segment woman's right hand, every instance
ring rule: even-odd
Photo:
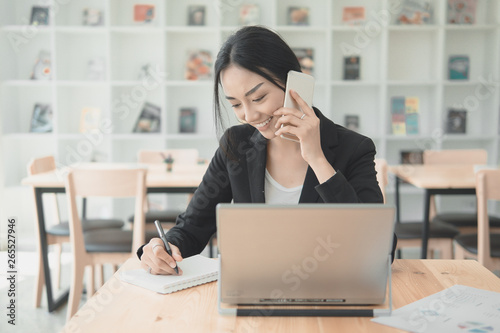
[[[169,243],[172,253],[172,258],[166,251],[163,242],[160,238],[152,238],[148,244],[143,247],[143,254],[141,257],[141,267],[152,274],[157,275],[177,275],[174,269],[176,266],[176,262],[182,261],[183,259],[179,250],[178,247]],[[182,274],[182,270],[178,268],[180,276]]]

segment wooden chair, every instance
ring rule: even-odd
[[[453,258],[453,238],[460,232],[452,226],[440,223],[431,223],[430,227],[428,249],[429,247],[429,258],[433,250],[439,250],[441,255],[441,259],[449,259]],[[395,227],[395,232],[398,238],[397,249],[399,250],[410,247],[421,247],[422,243],[422,222],[406,222],[404,223],[397,223]],[[377,179],[384,198],[384,202],[386,202],[386,196],[385,189],[388,183],[387,168],[387,162],[383,159],[375,159],[375,166],[377,173]]]
[[[476,175],[477,214],[478,230],[477,234],[468,234],[460,235],[455,238],[455,259],[464,259],[468,257],[476,258],[482,265],[491,270],[500,270],[500,233],[491,233],[489,217],[488,216],[488,200],[500,201],[500,170],[479,170]]]
[[[58,288],[60,284],[61,261],[62,243],[69,243],[69,223],[60,219],[58,203],[56,193],[52,194],[45,194],[44,199],[44,203],[50,208],[53,218],[52,224],[46,226],[47,242],[48,245],[53,245],[55,250],[56,258],[55,284]],[[43,288],[45,282],[44,273],[44,268],[42,262],[42,253],[40,240],[38,236],[40,232],[38,223],[35,224],[37,238],[38,264],[38,269],[36,270],[34,303],[35,307],[39,307],[40,305]],[[48,172],[52,172],[56,171],[56,164],[53,156],[44,156],[46,157],[35,158],[30,161],[27,168],[30,176]],[[124,222],[119,219],[86,219],[81,223],[84,231],[106,228],[123,228]]]
[[[87,294],[89,298],[94,292],[94,266],[109,263],[115,265],[119,265],[135,254],[136,249],[146,241],[144,217],[144,200],[146,192],[146,169],[107,169],[103,170],[91,169],[78,169],[69,172],[66,176],[65,183],[70,221],[70,239],[73,257],[72,276],[68,306],[67,319],[69,320],[77,311],[80,301],[83,285],[84,268],[88,265],[89,271],[87,286]],[[82,232],[82,222],[78,213],[76,201],[77,197],[135,197],[135,208],[133,230],[127,230],[105,229]]]
[[[487,164],[487,151],[483,149],[472,149],[466,150],[455,149],[451,150],[426,150],[423,154],[423,160],[424,164],[438,165],[457,164],[461,164],[472,165],[476,164],[481,165]],[[461,233],[477,233],[477,213],[455,212],[443,212],[435,214],[432,220],[433,222],[446,223],[450,224],[458,228]],[[500,217],[490,216],[490,225],[496,230],[500,231]],[[434,203],[433,198],[431,203]]]

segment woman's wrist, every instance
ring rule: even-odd
[[[312,162],[309,162],[309,165],[314,172],[320,184],[324,183],[325,182],[333,176],[334,176],[336,172],[335,170],[325,157],[323,155],[323,157],[316,160]]]

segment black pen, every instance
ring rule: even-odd
[[[166,252],[173,258],[171,249],[168,243],[164,232],[159,220],[157,220],[154,222],[159,234],[159,235],[163,242],[165,247]],[[176,263],[176,267],[174,268],[177,274],[179,274],[178,268]],[[175,258],[174,261],[175,263]]]

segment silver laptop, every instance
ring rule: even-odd
[[[381,304],[385,301],[389,262],[393,239],[395,207],[389,205],[375,204],[304,204],[291,206],[258,204],[218,204],[217,209],[217,233],[220,256],[220,302],[230,304],[253,304],[310,305]]]

